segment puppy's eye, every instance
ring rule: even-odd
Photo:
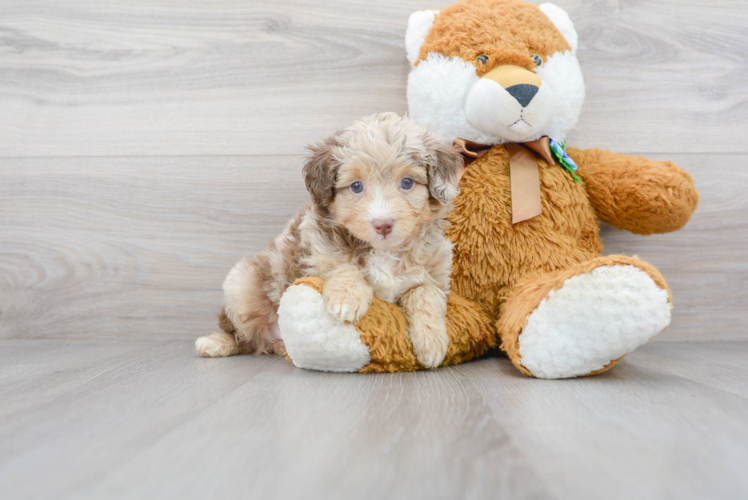
[[[364,186],[362,182],[358,181],[351,184],[350,188],[352,192],[357,194],[363,192]]]
[[[541,67],[543,64],[544,62],[543,57],[537,54],[530,54],[530,57],[534,60],[536,67]]]
[[[413,187],[414,183],[414,182],[411,178],[405,177],[407,178],[403,178],[400,185],[403,190],[409,190]]]
[[[487,55],[483,54],[476,56],[476,62],[480,64],[485,65],[488,63],[489,58]]]

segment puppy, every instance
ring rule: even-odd
[[[418,359],[426,368],[440,365],[446,354],[449,341],[446,326],[447,295],[450,285],[452,244],[445,236],[446,216],[458,191],[458,173],[463,165],[461,154],[410,119],[389,112],[366,117],[323,141],[309,147],[310,154],[303,170],[311,201],[286,227],[264,252],[241,261],[230,271],[223,285],[225,300],[219,319],[221,332],[197,339],[196,347],[200,356],[215,357],[246,353],[285,352],[278,326],[278,305],[284,291],[299,277],[318,276],[324,279],[323,299],[327,311],[340,321],[357,322],[366,312],[374,295],[401,307],[409,322],[409,336]]]

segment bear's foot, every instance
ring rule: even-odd
[[[503,347],[517,368],[527,375],[546,379],[568,378],[594,374],[608,369],[623,357],[665,329],[670,324],[671,310],[671,297],[665,281],[654,267],[635,258],[608,255],[551,274],[531,277],[519,283],[508,299],[497,325]]]
[[[280,328],[287,355],[297,367],[316,370],[338,372],[355,372],[370,363],[369,348],[361,340],[360,334],[353,324],[340,321],[327,312],[322,294],[322,279],[306,278],[288,288],[281,299],[278,312]]]

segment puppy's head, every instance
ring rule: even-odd
[[[435,136],[408,118],[392,113],[381,113],[364,118],[323,141],[309,147],[310,155],[304,169],[305,182],[315,204],[322,213],[328,214],[357,238],[379,249],[395,249],[419,232],[424,224],[436,218],[445,216],[458,192],[458,173],[463,164],[462,156],[452,147],[439,142]]]

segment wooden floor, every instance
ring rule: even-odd
[[[4,360],[0,367],[0,490],[4,499],[125,498],[380,499],[384,498],[479,499],[745,499],[748,495],[748,343],[650,343],[624,360],[619,367],[603,376],[565,381],[532,380],[519,375],[506,358],[491,358],[435,372],[375,375],[332,374],[301,370],[277,356],[198,359],[188,341],[82,340],[0,340]]]
[[[203,360],[194,356],[191,340],[214,329],[223,277],[240,256],[259,251],[308,198],[300,175],[303,146],[368,113],[407,110],[405,86],[408,70],[403,39],[408,15],[416,9],[444,7],[446,0],[185,0],[0,0],[0,499],[129,498],[371,498],[748,499],[748,177],[748,4],[743,0],[557,0],[575,22],[580,36],[579,58],[587,82],[587,101],[569,144],[673,160],[693,174],[702,201],[690,224],[680,232],[643,238],[603,226],[606,253],[634,254],[658,267],[674,291],[675,311],[671,327],[606,375],[582,380],[550,382],[521,378],[505,359],[490,359],[429,373],[361,376],[306,372],[274,357]]]

